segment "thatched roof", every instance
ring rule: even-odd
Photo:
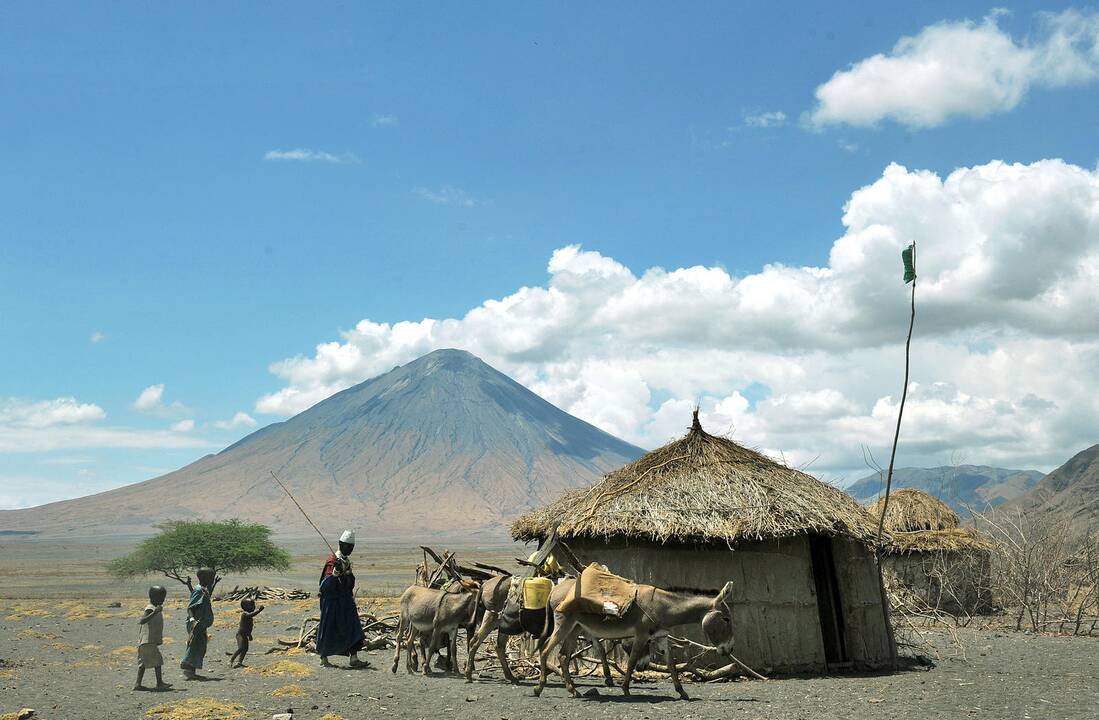
[[[864,508],[841,490],[726,439],[706,433],[699,424],[696,411],[693,426],[685,437],[670,443],[609,474],[589,488],[569,492],[548,505],[517,518],[511,529],[514,538],[525,541],[545,538],[559,522],[560,537],[631,537],[654,541],[723,542],[786,537],[809,533],[852,537],[867,543],[873,542],[877,526]]]
[[[897,552],[954,551],[968,549],[991,549],[991,543],[978,532],[970,528],[962,527],[960,517],[947,504],[923,491],[909,488],[891,491],[884,526],[891,536],[890,550]],[[882,497],[870,506],[869,511],[876,518],[880,517],[884,501]]]

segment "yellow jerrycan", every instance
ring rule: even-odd
[[[543,609],[547,606],[550,593],[553,587],[553,583],[549,578],[543,577],[534,577],[532,578],[526,578],[523,583],[523,608],[530,610],[539,610]]]

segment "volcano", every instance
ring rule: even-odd
[[[223,519],[234,517],[265,523],[282,536],[302,536],[314,532],[270,475],[273,470],[322,529],[331,535],[348,526],[367,538],[486,535],[504,537],[507,523],[530,508],[547,502],[568,489],[589,484],[604,473],[639,457],[644,451],[566,413],[466,351],[439,350],[331,396],[290,419],[264,427],[218,453],[157,478],[98,494],[27,509],[0,512],[0,531],[35,531],[41,536],[148,535],[155,523],[167,519]]]

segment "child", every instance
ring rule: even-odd
[[[232,667],[235,659],[237,668],[244,667],[244,659],[249,647],[249,641],[253,639],[252,634],[254,626],[254,618],[263,611],[264,606],[260,605],[257,609],[254,599],[242,599],[240,604],[242,611],[240,617],[239,626],[236,635],[237,649],[230,659],[230,667]]]
[[[152,586],[148,592],[150,604],[145,607],[142,617],[139,619],[138,664],[137,678],[133,691],[146,691],[142,683],[144,673],[147,668],[153,668],[156,676],[156,691],[166,691],[172,686],[162,681],[162,668],[163,660],[159,647],[163,642],[163,604],[166,598],[166,589],[161,586]]]
[[[208,639],[207,630],[213,625],[214,619],[210,596],[218,578],[212,568],[201,568],[196,572],[200,586],[192,591],[188,604],[186,629],[188,633],[186,652],[180,664],[185,680],[206,680],[195,672],[202,668],[207,648]]]

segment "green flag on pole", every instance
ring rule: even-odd
[[[901,254],[904,267],[904,283],[906,284],[915,280],[916,276],[914,261],[914,242],[904,249]]]

